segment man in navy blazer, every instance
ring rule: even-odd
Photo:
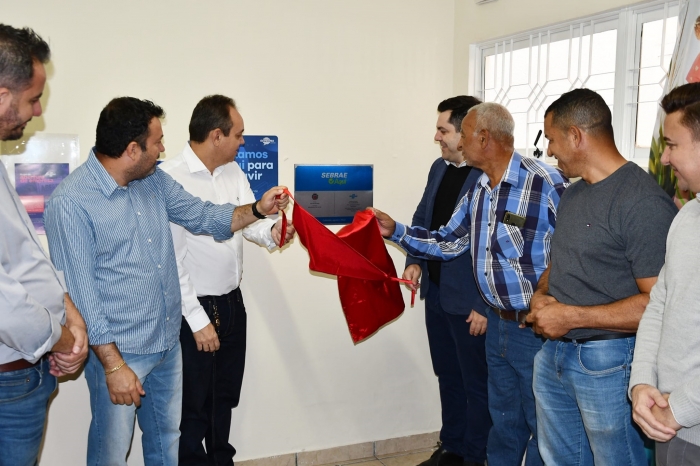
[[[486,311],[488,306],[481,296],[474,277],[471,254],[464,254],[448,262],[422,260],[408,256],[403,277],[417,284],[422,275],[420,294],[425,301],[426,325],[433,367],[438,379],[442,412],[442,426],[438,448],[433,455],[418,466],[483,466],[486,459],[486,446],[491,423],[487,398],[487,366],[485,353]],[[437,131],[434,138],[441,146],[442,156],[433,163],[428,176],[428,182],[411,224],[435,231],[448,222],[457,204],[482,174],[480,170],[467,166],[458,147],[462,120],[471,107],[481,102],[472,96],[457,96],[445,100],[438,105]]]

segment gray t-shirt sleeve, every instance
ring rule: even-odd
[[[624,240],[626,257],[631,266],[632,273],[635,279],[657,277],[664,263],[666,248],[666,236],[676,213],[676,209],[671,200],[658,195],[642,197],[627,210],[626,214],[621,216],[622,222],[620,228]]]

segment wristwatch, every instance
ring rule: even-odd
[[[256,202],[252,204],[252,212],[255,217],[259,219],[266,219],[267,217],[259,212],[257,208],[257,200]]]

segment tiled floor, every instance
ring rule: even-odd
[[[416,466],[431,456],[435,448],[417,450],[387,455],[380,455],[365,459],[339,463],[332,463],[323,466],[343,466],[347,465],[358,466]]]

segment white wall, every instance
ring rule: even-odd
[[[293,187],[294,163],[373,163],[375,167],[375,205],[407,222],[420,198],[431,161],[440,154],[432,142],[436,105],[441,99],[467,91],[469,44],[634,3],[626,0],[503,0],[477,7],[472,0],[281,0],[141,1],[99,2],[72,0],[45,2],[4,2],[0,21],[17,26],[30,25],[51,42],[54,57],[45,99],[46,114],[29,125],[28,132],[79,133],[83,160],[92,144],[98,112],[113,96],[126,95],[152,99],[169,113],[164,123],[166,155],[175,155],[187,139],[187,125],[192,108],[204,94],[223,93],[236,98],[250,134],[277,134],[280,138],[280,182]],[[243,288],[249,319],[248,359],[240,408],[235,409],[231,438],[238,451],[237,460],[330,447],[437,430],[440,425],[437,386],[430,364],[421,303],[365,343],[353,347],[340,308],[334,279],[309,274],[307,252],[296,241],[280,255],[247,244]],[[41,465],[83,465],[90,414],[87,388],[82,377],[62,383],[51,407]],[[388,246],[400,274],[405,257],[393,246]],[[140,446],[136,440],[129,465],[142,465]]]
[[[432,141],[438,101],[453,95],[454,0],[356,0],[348,1],[300,0],[296,1],[220,0],[197,2],[164,0],[104,2],[69,0],[53,2],[28,1],[3,2],[1,22],[32,27],[51,42],[53,60],[45,99],[45,114],[31,123],[27,130],[79,134],[83,160],[92,146],[98,113],[113,96],[126,95],[152,99],[167,111],[164,123],[166,154],[175,156],[187,139],[187,124],[195,102],[208,93],[222,93],[236,98],[249,134],[274,134],[280,137],[280,182],[293,187],[294,163],[373,163],[375,167],[375,205],[408,222],[420,198],[430,164],[440,153]],[[431,369],[421,303],[368,341],[353,347],[339,304],[335,280],[309,274],[307,252],[296,242],[282,253],[271,253],[247,243],[243,292],[250,320],[247,365],[240,408],[235,409],[231,438],[238,451],[237,460],[336,446],[439,430],[440,418],[437,384]],[[58,395],[51,405],[41,465],[84,465],[90,412],[87,387],[82,377],[61,383]],[[129,465],[142,465],[140,445],[135,442]],[[388,247],[400,271],[405,257],[393,246]]]

